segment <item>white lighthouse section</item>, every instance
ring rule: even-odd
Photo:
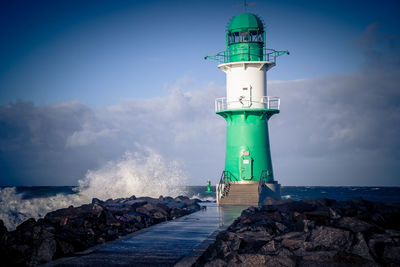
[[[226,98],[220,98],[216,100],[216,110],[235,109],[266,109],[264,108],[273,109],[279,109],[279,98],[268,97],[266,93],[266,71],[276,65],[272,62],[259,62],[249,61],[243,62],[233,62],[220,65],[217,67],[226,73]]]

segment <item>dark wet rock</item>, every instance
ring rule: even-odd
[[[189,198],[185,196],[179,196],[177,197],[173,200],[180,202],[184,201],[185,200],[189,200]]]
[[[339,266],[400,266],[400,205],[394,204],[373,203],[356,197],[350,201],[343,202],[327,199],[307,199],[303,201],[278,201],[271,199],[266,199],[261,207],[251,207],[243,211],[240,217],[226,230],[219,233],[215,241],[196,262],[194,266]]]
[[[101,200],[97,198],[93,198],[91,203],[94,204],[104,204],[104,201]]]
[[[313,230],[310,237],[314,250],[338,250],[347,249],[351,244],[352,237],[350,232],[344,230],[331,227],[323,226],[319,226],[318,228]]]
[[[364,221],[358,219],[353,217],[343,217],[341,218],[335,222],[336,227],[339,227],[347,229],[355,233],[360,232],[367,232],[373,228],[373,225]]]
[[[14,231],[8,232],[0,219],[0,250],[1,266],[36,266],[64,256],[69,256],[93,246],[103,243],[152,225],[156,223],[180,217],[191,213],[200,210],[199,201],[182,196],[176,198],[166,197],[155,198],[145,197],[137,198],[133,196],[129,198],[109,199],[105,201],[94,198],[91,203],[76,207],[71,206],[48,213],[45,217],[37,221],[32,218],[27,220],[18,226]]]

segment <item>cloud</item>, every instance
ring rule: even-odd
[[[366,27],[366,28],[356,42],[359,48],[364,54],[365,61],[361,66],[364,71],[379,70],[390,70],[394,68],[397,69],[400,67],[400,36],[396,33],[389,32],[384,30],[378,22],[374,22]]]
[[[181,162],[192,174],[192,182],[198,184],[215,173],[219,173],[224,160],[224,121],[213,113],[214,98],[222,95],[224,89],[212,84],[189,91],[184,91],[180,88],[187,86],[187,81],[182,81],[175,85],[167,86],[168,94],[164,97],[145,99],[127,99],[115,106],[92,108],[76,102],[70,102],[44,106],[35,106],[31,103],[21,102],[0,106],[0,156],[1,184],[31,185],[50,184],[76,184],[78,179],[82,179],[87,171],[100,168],[109,161],[120,157],[126,152],[145,153],[144,148],[149,147],[162,154],[166,159]],[[209,155],[219,155],[217,160]],[[204,171],[204,166],[208,166],[208,171]]]
[[[55,105],[35,106],[31,103],[19,102],[0,107],[0,184],[48,185],[75,184],[90,170],[104,169],[108,162],[119,158],[127,152],[139,156],[149,147],[168,160],[176,161],[183,167],[191,184],[203,184],[208,178],[217,183],[224,164],[226,122],[214,113],[214,99],[225,94],[224,88],[214,85],[200,86],[186,78],[171,86],[167,86],[167,94],[162,97],[143,99],[126,99],[113,106],[93,108],[74,101]],[[272,81],[268,83],[269,94],[281,97],[281,113],[272,117],[269,122],[272,157],[276,178],[284,185],[400,185],[398,175],[400,168],[400,71],[396,68],[382,70],[378,68],[358,73],[289,81]]]
[[[270,89],[272,93],[281,97],[281,113],[271,119],[270,127],[275,173],[288,184],[300,185],[304,183],[314,185],[399,185],[398,176],[400,169],[400,91],[398,85],[400,81],[400,71],[394,71],[388,72],[376,71],[286,82],[270,82]]]

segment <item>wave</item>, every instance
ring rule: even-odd
[[[216,196],[214,192],[214,194],[210,194],[206,196],[202,195],[199,193],[198,193],[188,198],[195,199],[200,199],[202,201],[208,201],[215,202],[216,200]]]
[[[77,206],[91,202],[91,198],[98,198],[104,200],[111,198],[129,197],[133,195],[138,196],[142,196],[159,197],[160,195],[171,196],[186,195],[186,189],[181,186],[187,184],[187,178],[177,162],[165,160],[162,156],[153,150],[149,149],[145,149],[144,153],[125,153],[121,159],[109,162],[100,169],[88,171],[84,179],[78,181],[79,186],[76,188],[77,194],[59,194],[50,197],[23,199],[23,194],[18,194],[15,187],[9,187],[0,189],[0,218],[9,230],[13,230],[19,224],[29,218],[33,218],[37,219],[42,217],[47,213],[61,208],[65,208],[72,205]]]

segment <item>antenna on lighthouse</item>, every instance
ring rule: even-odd
[[[246,14],[247,10],[247,7],[254,6],[256,5],[256,2],[247,3],[247,1],[245,0],[244,1],[243,6],[244,4],[244,10]]]
[[[243,7],[244,9],[245,14],[247,11],[247,7],[255,6],[256,4],[256,2],[247,3],[247,1],[245,0],[243,2],[243,4],[239,4],[234,6],[237,7]]]

